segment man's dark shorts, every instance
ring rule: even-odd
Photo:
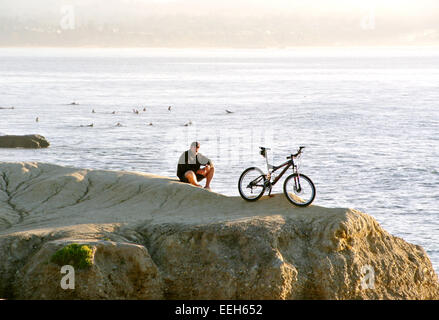
[[[204,179],[206,177],[200,174],[196,174],[196,177],[198,182]],[[186,177],[182,176],[184,177],[179,177],[180,181],[182,182],[189,183],[189,182]]]

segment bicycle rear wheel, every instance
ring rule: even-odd
[[[265,183],[266,179],[264,173],[258,167],[252,167],[245,170],[241,175],[239,179],[238,185],[238,189],[240,194],[242,198],[248,201],[255,201],[259,199],[264,194],[266,187]]]
[[[316,193],[315,187],[313,183],[310,178],[302,174],[297,175],[297,172],[287,177],[284,183],[284,193],[288,200],[295,205],[305,207],[312,203],[315,197]]]

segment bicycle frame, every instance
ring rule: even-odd
[[[264,175],[262,175],[255,179],[250,183],[248,187],[258,186],[257,182],[259,182],[261,177],[265,176],[267,180],[265,182],[265,186],[270,189],[270,193],[273,186],[280,180],[287,170],[291,167],[293,168],[293,173],[297,173],[297,177],[294,180],[296,188],[300,190],[300,183],[298,170],[297,166],[294,162],[294,155],[290,159],[278,166],[269,165],[268,160],[266,153],[264,156],[266,160],[267,169],[268,173]],[[284,168],[280,174],[271,182],[271,175],[278,170],[284,167]],[[270,150],[269,148],[265,148],[265,150]]]
[[[286,178],[283,189],[285,195],[290,202],[298,206],[308,206],[315,199],[315,187],[312,181],[306,176],[302,174],[299,174],[298,166],[294,161],[302,155],[302,150],[306,146],[300,146],[299,150],[295,153],[287,157],[287,161],[277,166],[269,164],[266,151],[271,149],[268,148],[260,147],[260,153],[266,160],[267,172],[265,173],[260,169],[256,167],[247,168],[241,175],[238,186],[241,197],[249,201],[255,201],[259,199],[268,188],[269,191],[268,196],[271,196],[272,188],[283,176],[290,167],[294,171]],[[253,172],[257,174],[257,177],[251,181],[246,186],[243,184],[244,178],[248,172]],[[246,193],[247,188],[251,188],[251,193],[253,193],[253,188],[262,188],[253,196],[248,196]],[[310,191],[309,199],[302,199],[304,193],[305,195]],[[301,183],[304,178],[305,180],[305,185],[303,189]],[[283,170],[278,174],[274,173],[281,169]],[[292,186],[293,190],[289,190]]]
[[[290,167],[293,167],[293,171],[297,173],[297,167],[294,163],[294,159],[291,159],[278,166],[270,166],[267,161],[268,174],[269,176],[267,177],[270,182],[271,180],[271,174],[283,167],[285,167],[277,177],[271,182],[270,183],[271,185],[275,185],[282,177],[285,173]],[[272,171],[270,172],[269,170],[271,169]]]

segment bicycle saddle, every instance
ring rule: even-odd
[[[261,149],[260,154],[264,157],[266,157],[266,150],[270,150],[270,148],[262,147],[259,148]]]

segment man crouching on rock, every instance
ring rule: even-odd
[[[178,161],[177,175],[182,182],[189,183],[199,187],[203,187],[197,183],[206,177],[206,181],[205,188],[210,190],[210,183],[214,175],[214,169],[213,162],[209,159],[200,153],[198,153],[200,146],[200,142],[192,142],[189,150],[183,152]],[[200,170],[201,165],[206,166]]]

